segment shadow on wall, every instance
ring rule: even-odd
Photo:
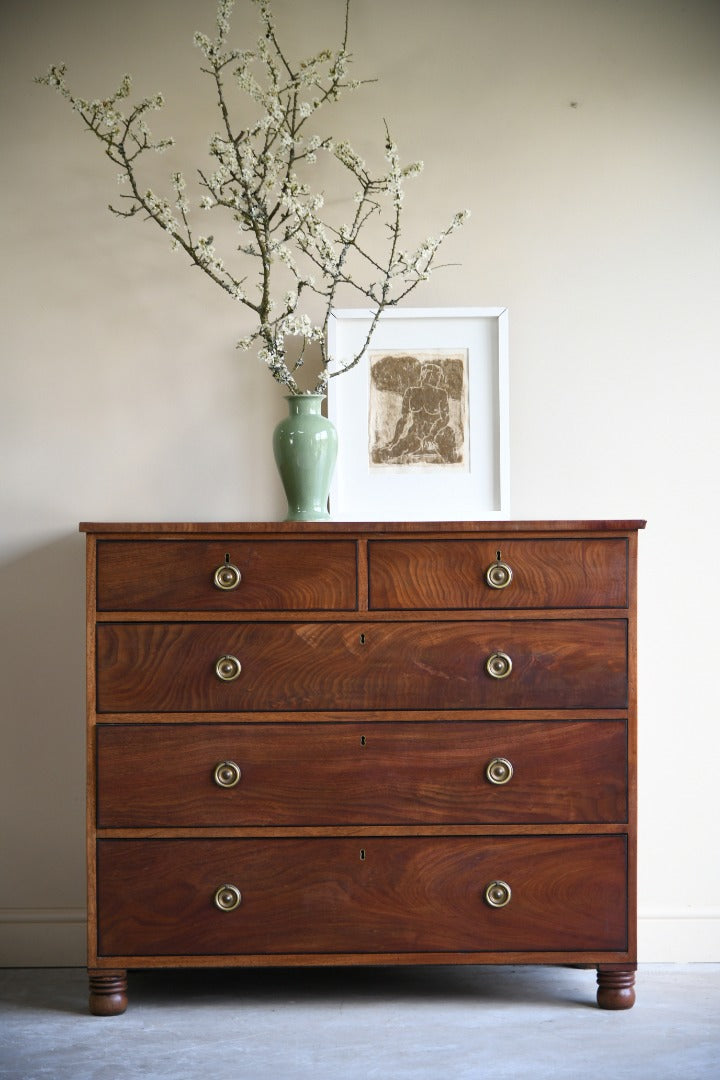
[[[21,908],[50,907],[84,903],[84,777],[85,773],[84,698],[84,538],[80,534],[63,537],[0,566],[0,636],[3,673],[0,683],[0,716],[2,739],[0,802],[3,820],[12,822],[12,829],[4,830],[0,906]]]

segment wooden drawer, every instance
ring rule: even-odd
[[[520,950],[621,950],[627,946],[626,877],[626,840],[620,835],[571,837],[406,837],[173,840],[100,840],[97,846],[99,956],[123,956],[437,952]],[[217,889],[227,883],[236,886],[242,899],[235,911],[220,911],[213,900]],[[510,885],[511,899],[505,907],[492,908],[484,898],[487,886],[498,879]]]
[[[624,619],[543,621],[356,623],[105,623],[97,626],[97,708],[99,712],[280,711],[394,709],[622,708],[627,705],[627,624]],[[217,659],[228,654],[238,659],[242,669],[235,681],[222,682],[215,673]],[[505,678],[493,678],[485,671],[488,658],[500,651],[510,657],[513,671]]]
[[[186,611],[354,610],[357,605],[357,545],[351,540],[304,541],[262,540],[237,540],[232,538],[215,541],[99,541],[97,549],[97,606],[100,611]],[[214,584],[215,571],[225,563],[226,555],[242,574],[238,587],[225,591]]]
[[[224,724],[102,725],[97,729],[98,827],[167,827],[269,825],[535,823],[619,822],[626,820],[626,734],[624,721],[512,722],[470,722],[303,724]],[[220,787],[213,776],[217,765],[228,760],[238,766],[241,775],[233,787]],[[510,761],[513,775],[505,784],[491,783],[485,770],[497,757]]]
[[[450,609],[496,609],[600,607],[624,607],[628,604],[627,583],[628,544],[625,539],[587,539],[517,540],[505,538],[501,540],[373,540],[368,543],[370,607],[377,610]],[[512,571],[511,583],[503,588],[492,588],[486,581],[486,572],[497,560],[498,553]]]

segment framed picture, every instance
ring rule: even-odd
[[[506,308],[461,308],[395,309],[382,312],[366,352],[356,367],[329,382],[327,414],[338,430],[338,457],[330,495],[330,513],[335,520],[461,521],[501,519],[509,517],[508,464],[508,316]],[[362,347],[373,320],[369,309],[341,309],[332,311],[328,342],[330,355],[341,361],[350,359]]]

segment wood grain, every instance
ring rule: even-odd
[[[622,721],[510,723],[393,723],[350,722],[342,725],[262,724],[100,725],[97,730],[98,822],[99,828],[377,824],[548,823],[614,822],[626,819],[626,727]],[[489,761],[498,756],[510,759],[514,772],[508,784],[494,786],[484,774]],[[234,788],[222,789],[213,779],[215,765],[229,758],[239,766],[242,778]]]
[[[626,850],[623,836],[572,838],[409,838],[170,841],[103,840],[98,843],[99,953],[107,957],[128,952],[152,955],[191,953],[395,952],[518,949],[622,949],[626,943]],[[216,889],[224,883],[236,884],[242,895],[241,905],[233,912],[218,911],[212,900]],[[513,889],[508,906],[493,910],[484,899],[485,886],[500,878]]]
[[[623,607],[627,605],[627,541],[623,539],[522,540],[498,536],[496,540],[372,540],[369,544],[370,607],[376,609],[402,610],[504,608]],[[504,563],[512,569],[513,577],[507,588],[495,589],[486,584],[485,575],[499,554]]]
[[[97,707],[99,712],[282,710],[362,709],[541,708],[621,708],[627,705],[627,623],[619,620],[501,622],[310,623],[183,624],[175,623],[107,623],[97,626]],[[214,673],[215,661],[225,653],[238,658],[243,670],[237,681],[222,683]],[[485,672],[486,659],[498,650],[512,658],[513,670],[508,678],[495,680]]]
[[[353,610],[357,607],[357,565],[356,544],[351,540],[324,541],[247,540],[230,537],[222,541],[145,541],[131,542],[103,540],[98,543],[97,570],[98,609],[123,611],[172,610],[190,611]],[[230,592],[219,589],[212,583],[215,570],[224,563],[226,557],[241,571],[242,581]]]

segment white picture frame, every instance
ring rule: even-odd
[[[344,521],[467,521],[508,519],[509,515],[509,410],[508,309],[503,307],[388,309],[381,314],[365,355],[355,367],[328,382],[328,416],[338,431],[338,456],[330,493],[331,518]],[[379,387],[374,363],[396,364],[400,379],[406,371],[412,384],[427,360],[435,370],[442,370],[444,361],[458,371],[458,356],[465,357],[465,415],[456,425],[465,442],[464,448],[432,461],[406,454],[403,461],[385,448],[378,454],[380,437],[376,419],[371,429],[371,401],[387,400],[384,439],[392,428],[393,417],[413,413],[413,401],[420,401],[416,387],[401,395],[397,379],[387,394]],[[374,318],[370,309],[334,309],[329,322],[328,351],[338,362],[346,362],[360,350]],[[396,438],[392,446],[408,446],[408,440]],[[455,414],[460,416],[460,407],[455,400]],[[413,422],[403,421],[406,432]],[[431,401],[439,391],[431,390]]]

